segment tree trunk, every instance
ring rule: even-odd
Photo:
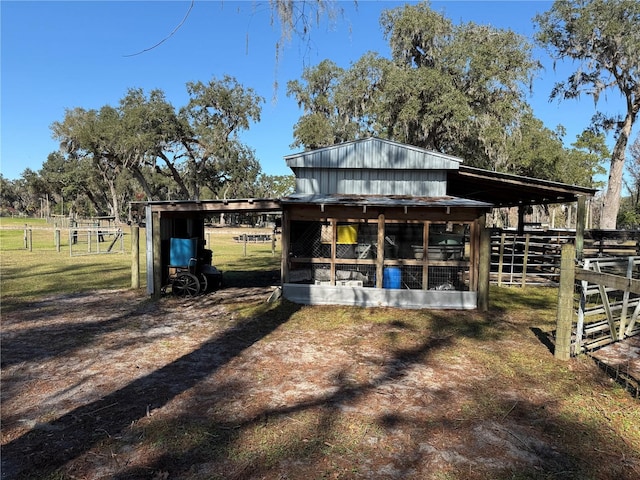
[[[633,123],[635,115],[630,111],[626,116],[612,153],[607,190],[603,199],[603,205],[601,214],[600,225],[600,229],[616,229],[617,219],[620,206],[623,177],[624,172],[625,152]]]
[[[119,201],[118,196],[116,191],[115,182],[109,179],[108,184],[110,193],[111,201],[111,208],[112,210],[111,215],[115,217],[115,223],[120,224],[121,222],[119,206]]]
[[[133,176],[138,182],[142,188],[148,200],[159,200],[158,198],[154,198],[153,192],[152,192],[146,179],[138,166],[135,165],[130,167],[130,170]]]

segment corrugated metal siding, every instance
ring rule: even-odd
[[[335,194],[358,195],[398,195],[428,197],[446,196],[446,172],[441,170],[395,170],[355,169],[307,168],[297,168],[294,170],[296,177],[296,194]]]
[[[410,146],[375,138],[341,144],[313,151],[292,155],[285,157],[287,165],[291,168],[335,168],[358,169],[407,169],[411,170],[422,169],[457,169],[462,160],[454,157]]]

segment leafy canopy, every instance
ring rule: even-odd
[[[470,23],[455,25],[425,3],[383,11],[381,18],[382,31],[390,45],[392,54],[390,60],[370,51],[345,70],[328,59],[305,69],[301,79],[289,82],[287,94],[296,99],[303,112],[294,129],[294,145],[312,149],[369,136],[378,136],[462,157],[470,165],[493,170],[506,171],[541,178],[591,184],[594,170],[602,159],[584,150],[565,150],[561,133],[548,130],[534,117],[526,100],[532,78],[540,66],[532,56],[532,45],[524,38],[511,31]]]
[[[539,43],[546,47],[556,60],[571,60],[576,66],[576,70],[564,81],[556,83],[550,98],[575,99],[584,94],[592,96],[597,109],[599,100],[607,91],[620,95],[623,100],[624,110],[617,114],[612,115],[596,111],[592,120],[593,130],[614,130],[615,145],[611,154],[608,185],[604,200],[600,228],[615,228],[621,198],[626,148],[640,108],[640,3],[636,0],[582,0],[566,1],[555,1],[549,11],[535,17],[540,29],[536,37]]]

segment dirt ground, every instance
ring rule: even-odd
[[[445,357],[432,353],[452,340],[446,335],[435,336],[427,343],[392,353],[380,347],[380,338],[393,339],[406,327],[399,312],[385,325],[356,322],[343,328],[318,331],[284,328],[285,317],[258,322],[239,318],[233,305],[265,302],[271,288],[227,288],[195,299],[166,298],[153,303],[140,291],[107,291],[48,298],[2,316],[2,479],[26,478],[77,479],[169,479],[348,478],[415,479],[490,478],[486,472],[502,472],[494,478],[579,478],[578,460],[563,452],[562,440],[545,411],[553,407],[544,385],[534,384],[523,393],[504,383],[490,402],[478,393],[482,386],[496,380],[470,357]],[[499,415],[478,416],[464,411],[479,398],[502,407]],[[637,478],[640,453],[628,451],[626,473],[616,478]],[[548,353],[541,344],[535,354]],[[586,427],[575,434],[587,435]]]

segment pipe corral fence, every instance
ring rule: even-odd
[[[69,256],[96,254],[125,253],[124,238],[124,233],[121,228],[111,227],[74,227],[64,228],[53,227],[53,241],[57,251],[61,252],[63,244],[62,238],[68,239]],[[24,230],[24,248],[32,252],[33,249],[33,227],[25,225]]]
[[[521,234],[513,230],[491,229],[491,283],[501,286],[559,286],[560,280],[561,249],[564,244],[576,244],[576,235],[574,230],[530,230]],[[640,255],[640,231],[612,230],[586,230],[584,236],[584,244],[582,250],[582,258],[623,257]]]

